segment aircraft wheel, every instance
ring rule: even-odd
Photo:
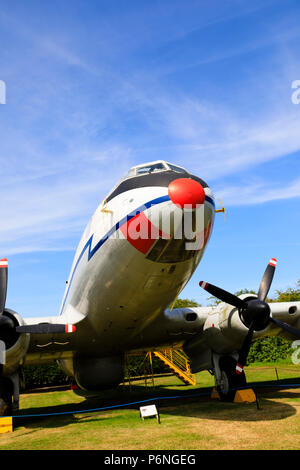
[[[230,357],[221,357],[219,364],[221,375],[222,384],[217,386],[217,390],[222,401],[233,402],[235,395],[237,389],[246,385],[246,379],[244,371],[240,375],[236,373],[235,369],[237,362],[234,358]]]

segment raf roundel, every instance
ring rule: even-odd
[[[194,208],[198,205],[204,204],[205,198],[205,192],[201,184],[193,179],[185,178],[179,178],[171,182],[168,187],[168,194],[172,202],[182,208],[186,207],[185,206]]]

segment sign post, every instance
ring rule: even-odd
[[[140,415],[143,420],[147,417],[151,417],[156,416],[158,422],[160,425],[160,419],[159,414],[155,405],[147,405],[149,406],[140,407]]]

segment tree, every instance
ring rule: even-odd
[[[260,362],[261,361],[274,362],[280,359],[286,359],[291,356],[292,352],[291,345],[292,341],[277,336],[275,337],[267,337],[256,340],[251,346],[247,362],[250,363],[256,361]],[[282,290],[276,290],[276,297],[273,299],[267,299],[268,302],[287,302],[300,301],[300,280],[298,280],[296,284],[296,288],[288,288],[286,291]]]
[[[239,296],[243,294],[253,294],[258,295],[256,294],[258,293],[253,290],[249,290],[246,288],[244,288],[234,293],[234,295]],[[213,302],[213,306],[217,305],[222,302],[220,300],[213,296],[211,296],[207,299]]]
[[[178,308],[195,307],[200,307],[201,305],[194,300],[188,299],[183,299],[177,298],[173,306],[173,308]]]
[[[295,288],[289,288],[285,291],[281,290],[276,290],[277,297],[275,299],[271,299],[270,302],[287,302],[300,301],[300,280],[298,280],[296,284],[298,286]]]

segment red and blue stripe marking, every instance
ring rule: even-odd
[[[92,243],[94,234],[89,238],[82,250],[77,260],[72,273],[71,278],[68,285],[68,289],[65,296],[59,315],[61,315],[64,309],[65,305],[70,289],[75,273],[80,262],[82,258],[86,251],[88,252],[88,257],[87,261],[88,263],[91,259],[105,242],[118,230],[122,228],[126,224],[141,214],[146,210],[154,205],[161,204],[161,203],[170,201],[169,195],[165,195],[154,199],[142,205],[132,212],[124,217],[118,222],[107,232],[105,236],[100,239],[96,245],[92,249]],[[140,250],[145,254],[151,246],[150,245],[148,249],[144,242],[150,242],[154,243],[155,239],[148,240],[142,240],[143,244]],[[214,202],[212,198],[206,195],[204,199],[215,207]],[[135,242],[139,242],[136,239]],[[149,221],[150,225],[152,223]]]

